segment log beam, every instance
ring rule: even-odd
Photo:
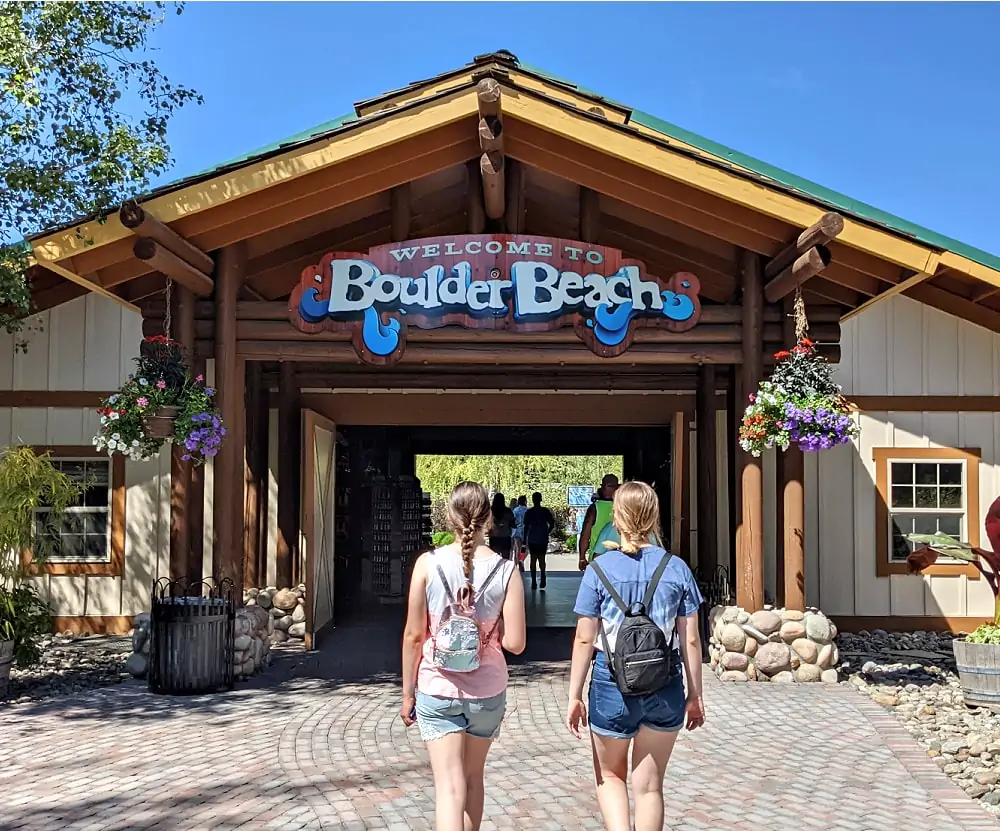
[[[147,237],[152,239],[193,268],[205,274],[212,274],[214,267],[214,262],[210,256],[182,237],[168,226],[149,214],[133,200],[122,205],[119,214],[120,222],[138,237]]]
[[[282,362],[279,369],[278,410],[278,481],[276,575],[276,585],[280,588],[291,587],[293,580],[293,565],[297,559],[299,535],[299,484],[301,451],[300,442],[300,419],[299,396],[294,363]]]
[[[813,277],[821,273],[831,260],[830,250],[821,244],[810,248],[801,254],[789,265],[767,282],[764,291],[765,300],[770,303],[776,302],[790,294],[797,288]]]
[[[739,543],[736,555],[736,576],[737,604],[751,612],[761,610],[764,604],[763,587],[763,473],[761,459],[742,451],[741,458],[742,523],[738,533]],[[756,390],[763,376],[763,341],[761,336],[763,317],[763,271],[759,255],[749,251],[741,251],[740,263],[742,279],[743,329],[744,334],[743,347],[742,388],[745,395]]]
[[[494,78],[484,78],[477,84],[477,96],[480,119],[479,124],[480,148],[483,152],[479,163],[486,217],[495,220],[502,218],[506,210],[505,187],[505,165],[503,139],[501,88]]]
[[[212,294],[214,287],[212,278],[176,255],[151,237],[138,237],[133,245],[133,252],[136,258],[147,263],[150,268],[163,274],[192,291],[195,295],[207,297]]]
[[[825,214],[813,225],[801,232],[794,241],[769,261],[765,267],[764,274],[765,279],[770,280],[783,271],[810,248],[827,244],[841,233],[844,227],[844,219],[839,213],[830,212]]]
[[[236,305],[239,289],[246,277],[246,247],[242,242],[220,250],[217,269],[216,314],[216,333],[214,346],[216,398],[222,419],[228,431],[214,462],[213,539],[213,575],[216,580],[227,578],[233,581],[238,604],[242,599],[243,577],[242,545],[244,510],[244,469],[240,463],[245,447],[244,387],[245,381],[236,348]]]

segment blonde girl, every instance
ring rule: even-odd
[[[455,534],[455,542],[421,556],[415,564],[409,591],[407,620],[402,645],[403,691],[400,715],[407,726],[416,723],[427,746],[434,778],[437,831],[475,831],[481,827],[484,801],[484,765],[493,740],[497,737],[505,710],[508,672],[502,648],[519,655],[525,648],[524,588],[521,579],[511,579],[517,566],[486,546],[486,537],[491,525],[491,507],[487,491],[477,483],[465,482],[455,486],[448,504],[448,524]],[[459,667],[436,640],[436,636],[443,638],[449,623],[479,628],[479,649]]]
[[[661,560],[668,558],[646,613],[672,643],[675,633],[679,638],[687,684],[685,688],[678,659],[672,665],[678,669],[664,688],[645,696],[624,696],[611,676],[600,631],[602,626],[609,650],[615,650],[615,638],[625,616],[595,571],[595,562],[586,567],[574,609],[579,617],[573,649],[566,726],[578,739],[589,721],[599,805],[608,831],[660,831],[663,826],[663,779],[678,732],[685,724],[690,731],[705,723],[701,678],[701,652],[697,614],[702,598],[689,566],[649,540],[659,538],[660,519],[657,495],[646,483],[626,482],[614,494],[613,521],[621,536],[620,548],[602,553],[597,564],[628,609],[641,601]],[[630,748],[635,819],[631,820],[627,787]],[[593,667],[588,702],[584,704],[583,689],[591,663]]]

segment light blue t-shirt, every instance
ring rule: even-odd
[[[668,564],[657,586],[648,614],[667,636],[668,642],[672,640],[676,619],[696,613],[703,600],[694,576],[685,562],[674,555]],[[653,573],[666,553],[664,549],[656,546],[646,546],[635,556],[619,551],[609,551],[599,557],[600,567],[627,606],[641,602]],[[610,649],[614,650],[617,633],[625,617],[595,572],[593,565],[589,565],[582,578],[574,610],[578,616],[602,618]],[[597,648],[603,649],[603,641],[598,637]]]

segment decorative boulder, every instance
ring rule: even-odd
[[[760,647],[755,657],[755,663],[758,671],[769,677],[776,675],[781,672],[789,671],[791,666],[791,653],[789,647],[783,643],[767,643]]]

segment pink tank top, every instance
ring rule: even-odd
[[[429,554],[426,594],[429,622],[429,633],[422,646],[422,658],[418,672],[417,687],[420,692],[437,698],[482,699],[500,695],[507,688],[508,670],[502,650],[498,623],[501,616],[508,583],[516,567],[513,561],[505,561],[498,555],[473,559],[473,584],[475,588],[477,617],[484,642],[489,632],[493,633],[488,643],[483,642],[479,668],[471,672],[463,673],[448,672],[433,666],[433,635],[437,630],[449,606],[448,594],[441,582],[436,566],[440,566],[454,594],[466,581],[462,557],[457,551],[440,549]],[[499,562],[503,564],[482,592],[482,586]]]

